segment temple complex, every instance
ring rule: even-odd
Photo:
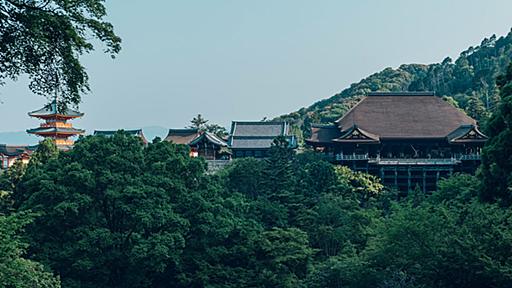
[[[53,100],[51,103],[38,110],[28,113],[29,116],[41,119],[45,121],[38,128],[28,129],[26,133],[34,134],[46,138],[52,139],[60,150],[69,150],[75,142],[70,137],[82,134],[86,131],[74,128],[71,123],[66,121],[81,117],[85,114],[68,108],[62,111],[65,108],[60,108],[56,100]]]
[[[382,92],[369,94],[332,125],[318,125],[312,127],[312,136],[305,142],[315,150],[323,153],[333,163],[347,166],[354,170],[367,172],[380,177],[385,185],[394,187],[401,191],[409,191],[418,187],[424,192],[435,190],[438,180],[455,172],[474,173],[480,162],[480,152],[487,138],[478,128],[476,121],[431,92]]]

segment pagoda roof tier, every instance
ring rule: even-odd
[[[85,130],[73,128],[69,128],[49,127],[38,127],[40,128],[29,129],[28,128],[27,133],[40,135],[53,135],[57,134],[66,135],[75,135],[82,134],[86,131]]]
[[[33,111],[28,113],[29,116],[34,117],[46,119],[47,118],[53,118],[53,117],[66,119],[82,117],[85,114],[78,111],[68,108],[67,107],[65,111],[59,111],[58,107],[57,102],[58,101],[54,100],[53,101],[44,107],[38,110]]]

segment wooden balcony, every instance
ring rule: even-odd
[[[371,157],[367,154],[343,154],[339,153],[334,155],[326,155],[326,159],[332,161],[367,161],[370,163],[381,165],[455,165],[461,163],[461,161],[476,161],[481,160],[481,154],[456,154],[450,157],[440,158],[410,158],[400,157],[386,158],[378,156],[376,157]]]
[[[334,158],[337,161],[346,161],[363,160],[368,160],[370,159],[368,154],[336,154]]]

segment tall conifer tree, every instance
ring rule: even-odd
[[[488,133],[490,137],[482,155],[482,164],[480,172],[480,176],[483,182],[483,186],[481,192],[481,199],[488,201],[493,201],[500,200],[506,205],[512,204],[512,63],[508,68],[506,74],[498,77],[497,84],[500,89],[501,101],[496,112],[489,121],[488,128]]]

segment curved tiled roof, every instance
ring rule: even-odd
[[[271,136],[288,135],[289,131],[289,125],[285,122],[278,122],[256,121],[233,121],[230,134],[233,136],[254,136],[252,137],[261,136]]]
[[[20,146],[16,145],[16,146],[4,144],[0,144],[0,154],[7,156],[18,156],[24,153],[30,154],[37,149],[37,145],[29,146]]]
[[[203,132],[194,139],[187,144],[192,145],[194,145],[204,139],[205,139],[209,142],[219,146],[226,147],[227,145],[227,143],[214,134],[209,132]]]
[[[355,125],[361,129],[382,138],[443,138],[462,125],[476,125],[476,121],[467,115],[462,111],[454,107],[440,98],[426,92],[420,93],[400,92],[402,93],[377,93],[371,94],[363,99],[340,119],[335,122],[341,130],[346,130]]]
[[[85,114],[78,111],[68,108],[64,111],[59,111],[58,108],[57,101],[53,100],[51,103],[40,109],[28,113],[29,116],[34,117],[42,117],[40,118],[59,115],[57,116],[72,118],[81,117]]]
[[[472,125],[461,125],[459,128],[453,131],[448,135],[447,136],[448,141],[452,142],[453,143],[476,142],[484,142],[489,138],[479,130],[476,126]]]
[[[338,142],[350,142],[355,143],[353,142],[364,143],[379,143],[379,136],[359,128],[357,125],[354,125],[348,129],[342,132],[344,133],[339,137],[335,139],[333,139],[333,141]]]
[[[190,129],[187,128],[183,129],[169,129],[169,130],[168,134],[164,140],[176,144],[182,144],[187,145],[199,135],[199,133],[198,129],[194,129],[192,128]]]
[[[232,121],[231,134],[229,138],[228,145],[234,149],[267,149],[271,147],[275,138],[279,136],[285,136],[291,148],[297,148],[297,141],[294,135],[290,135],[289,126],[287,122],[248,121]]]
[[[187,128],[183,129],[169,129],[169,132],[165,140],[171,142],[175,144],[194,145],[198,143],[204,139],[209,142],[219,146],[226,147],[227,143],[222,139],[214,134],[209,132],[200,131],[194,128]]]
[[[29,129],[28,128],[27,133],[36,134],[50,134],[54,133],[67,134],[81,134],[85,132],[85,130],[72,128],[49,127],[38,127],[40,128]]]
[[[339,128],[335,125],[312,125],[311,130],[311,137],[308,139],[306,139],[306,142],[317,143],[328,143],[332,141],[332,139],[334,139],[339,138],[342,134]]]

